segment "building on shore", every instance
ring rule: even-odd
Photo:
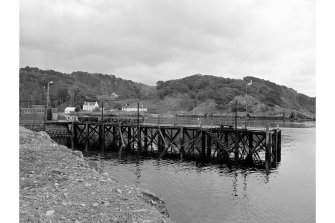
[[[70,114],[75,112],[76,107],[66,107],[64,111],[64,114]]]
[[[85,101],[83,105],[83,110],[86,111],[92,111],[96,108],[99,108],[99,105],[97,101],[95,102],[87,102]]]

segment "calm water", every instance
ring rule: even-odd
[[[218,166],[197,166],[193,161],[188,163],[170,160],[161,160],[138,158],[134,156],[124,156],[119,159],[118,154],[106,154],[101,160],[104,170],[117,178],[123,183],[135,185],[148,189],[162,198],[165,202],[171,218],[176,222],[194,223],[212,222],[315,222],[315,123],[279,123],[282,129],[282,161],[277,169],[271,171],[269,175],[261,171],[250,170],[230,169]],[[249,123],[250,126],[261,127],[265,123]],[[94,160],[98,157],[91,153],[89,158]],[[276,127],[278,123],[272,123]]]

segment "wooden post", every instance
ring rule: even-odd
[[[100,122],[99,124],[98,122],[96,127],[98,131],[98,149],[101,149],[101,127]]]
[[[131,138],[132,138],[131,134],[132,130],[131,132],[131,126],[128,126],[127,132],[128,138],[128,145],[127,146],[129,151],[131,151],[132,147],[132,142]]]
[[[201,153],[201,158],[203,161],[206,160],[206,135],[204,131],[205,130],[201,130],[201,142],[202,140],[201,145],[201,149],[202,155]]]
[[[112,142],[114,152],[116,148],[117,148],[116,143],[116,134],[117,136],[116,131],[116,126],[113,126],[112,128],[113,140],[112,138],[113,141]]]
[[[269,130],[269,126],[267,123],[266,130],[266,140],[265,157],[265,166],[267,171],[270,170],[271,166],[271,142],[270,138],[271,136]]]
[[[248,154],[246,158],[246,162],[248,163],[252,163],[253,161],[252,157],[253,147],[253,133],[249,133],[248,136],[248,140],[249,144],[248,145],[249,149]]]
[[[207,136],[207,161],[210,162],[211,158],[211,138],[208,134]]]
[[[253,133],[249,133],[249,152],[253,150]]]
[[[137,129],[137,149],[138,153],[140,153],[142,148],[140,147],[142,147],[141,140],[141,128],[138,124]]]
[[[73,121],[72,120],[72,124],[71,128],[72,126],[72,132],[71,143],[71,147],[74,151],[76,145],[75,144],[76,136],[75,125]]]
[[[139,119],[140,121],[139,114],[139,103],[137,103],[137,125],[139,129],[140,122]]]
[[[101,111],[102,109],[101,119],[102,123],[104,119],[103,108],[104,110],[103,105],[103,100],[102,103],[102,107]]]
[[[162,138],[161,134],[158,134],[158,146],[157,144],[158,148],[158,153],[161,154],[161,152],[163,149],[162,150],[163,144]],[[158,131],[160,131],[160,127],[158,127]]]
[[[89,145],[89,125],[87,121],[86,123],[85,129],[86,131],[86,142],[85,149],[85,153],[88,153]]]
[[[122,132],[122,128],[120,124],[119,131],[120,138],[119,136],[120,139],[119,152],[121,155],[123,147],[125,147],[123,136]]]
[[[144,129],[144,149],[147,150],[148,150],[148,128],[146,127],[144,127],[143,131]]]
[[[161,137],[159,133],[159,131],[160,127],[158,125],[157,132],[158,130],[157,137],[157,147],[158,153],[159,155],[159,149],[160,151],[159,147],[160,149],[162,142]]]
[[[160,153],[161,155],[163,151],[167,148],[167,144],[165,142],[165,129],[160,129],[162,138],[162,145],[161,148]]]
[[[223,139],[223,143],[225,146],[227,151],[229,143],[228,140],[229,140],[228,136],[228,132],[224,132],[223,134],[224,134]]]
[[[103,122],[101,126],[100,125],[101,130],[100,128],[101,132],[100,136],[101,134],[101,152],[104,153],[105,145],[105,126]]]
[[[184,152],[184,129],[182,126],[180,129],[180,160],[183,160]]]
[[[237,99],[235,102],[235,130],[237,130]]]
[[[277,167],[277,148],[278,134],[277,130],[274,130],[274,133],[272,139],[273,140],[272,143],[272,150],[273,148],[272,152],[273,158],[272,165],[273,167]]]
[[[281,130],[278,130],[278,134],[277,149],[277,161],[280,162],[281,162]]]
[[[140,124],[139,109],[139,103],[137,103],[137,149],[139,153],[141,150],[141,131]]]
[[[239,135],[237,130],[235,130],[235,138],[234,149],[234,153],[235,165],[237,165],[239,158]]]

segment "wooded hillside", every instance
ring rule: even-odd
[[[140,100],[149,104],[154,112],[163,113],[181,113],[208,114],[238,111],[245,112],[246,107],[249,114],[266,114],[270,113],[288,115],[289,113],[296,112],[310,116],[315,115],[316,98],[309,97],[285,86],[281,86],[269,81],[249,76],[242,79],[233,79],[200,74],[187,77],[181,79],[165,81],[158,81],[156,86],[150,86],[119,78],[113,75],[93,74],[78,71],[70,74],[63,73],[52,70],[41,70],[37,68],[26,67],[20,69],[20,101],[33,101],[40,104],[45,104],[47,88],[47,82],[54,81],[50,88],[50,98],[52,107],[77,106],[81,107],[84,101],[92,101],[97,100],[97,95],[109,95],[114,92],[119,95],[119,102],[125,101],[129,102],[129,99]],[[252,79],[252,85],[248,86],[246,95],[246,86]],[[237,108],[235,103],[237,100]]]
[[[242,79],[235,79],[219,77],[207,75],[194,75],[185,78],[163,82],[161,81],[157,82],[157,87],[159,98],[164,99],[169,97],[182,98],[181,104],[183,104],[187,110],[191,110],[204,103],[214,102],[216,110],[226,110],[232,107],[232,103],[236,100],[238,101],[238,111],[245,112],[245,103],[249,107],[248,112],[264,112],[287,109],[310,113],[315,113],[315,99],[299,93],[292,89],[285,86],[281,86],[269,81],[249,76]],[[247,86],[247,96],[246,93],[246,86],[252,79],[252,84]]]
[[[150,87],[140,83],[136,83],[130,80],[126,80],[113,76],[115,75],[92,74],[85,72],[78,71],[67,74],[51,70],[42,70],[35,68],[26,67],[20,69],[20,101],[33,101],[40,104],[45,104],[46,99],[48,82],[53,81],[53,83],[50,87],[50,97],[51,105],[55,107],[65,104],[68,106],[82,106],[84,101],[92,101],[97,100],[97,95],[110,95],[111,93],[115,93],[119,95],[120,99],[134,98],[145,99],[150,95],[150,89],[154,89],[154,87]]]

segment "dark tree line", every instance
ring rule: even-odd
[[[81,107],[84,101],[96,101],[98,95],[109,95],[114,92],[120,96],[120,100],[132,98],[154,102],[161,101],[166,98],[177,98],[180,102],[178,109],[189,111],[201,103],[210,100],[215,101],[218,110],[224,110],[231,107],[233,100],[238,96],[245,96],[246,84],[252,80],[253,84],[248,87],[248,95],[253,97],[270,108],[276,106],[284,108],[302,109],[310,112],[315,113],[315,99],[299,93],[285,86],[281,86],[269,81],[249,76],[242,79],[235,79],[199,74],[175,80],[163,81],[158,81],[155,87],[150,86],[119,78],[113,75],[107,75],[77,71],[70,74],[63,73],[52,70],[41,70],[37,68],[26,67],[20,69],[20,101],[37,101],[42,104],[46,102],[47,88],[48,82],[54,81],[50,88],[50,99],[52,107],[67,106],[77,106]],[[239,104],[237,109],[240,111],[245,111],[245,106]]]

